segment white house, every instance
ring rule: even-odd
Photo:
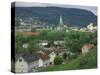
[[[97,26],[93,26],[93,23],[90,23],[87,27],[87,29],[91,32],[93,32],[97,30]]]
[[[51,52],[49,55],[50,59],[49,59],[52,64],[54,64],[54,60],[56,56],[56,53],[55,52]]]
[[[18,73],[31,72],[32,72],[34,68],[35,70],[39,67],[45,67],[49,65],[50,64],[49,57],[46,53],[43,53],[39,52],[41,53],[37,53],[22,55],[23,54],[19,55],[16,56],[15,67],[15,72]]]
[[[65,41],[61,40],[58,40],[53,42],[55,44],[53,45],[58,45],[61,44],[59,45],[65,44]]]
[[[37,67],[43,67],[43,60],[41,58],[38,60],[39,66]]]
[[[21,46],[24,48],[28,48],[29,44],[25,43]]]
[[[38,62],[37,64],[38,60],[38,57],[37,59],[36,53],[32,54],[22,54],[16,55],[15,60],[16,58],[15,63],[15,72],[17,73],[19,73],[22,72],[20,73],[24,72],[22,73],[27,72],[31,72],[32,70],[32,68],[37,68],[38,66]]]
[[[87,32],[87,28],[80,28],[80,31],[83,32]]]
[[[41,40],[39,44],[39,45],[44,46],[48,45],[48,40]]]
[[[24,72],[28,72],[28,64],[24,59],[23,57],[19,57],[15,63],[15,72],[18,73]]]

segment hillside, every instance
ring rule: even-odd
[[[67,64],[59,65],[49,67],[41,69],[39,70],[42,71],[55,71],[68,70],[73,70],[80,69],[84,69],[97,68],[97,53],[96,49],[93,49],[92,51],[85,56],[79,55],[79,57],[71,61]],[[92,62],[91,63],[91,61],[92,61]]]
[[[65,24],[69,25],[70,26],[75,26],[84,27],[91,23],[91,22],[95,24],[98,24],[96,23],[97,21],[97,16],[95,15],[90,11],[82,9],[72,8],[68,8],[54,7],[16,7],[15,12],[16,13],[16,17],[18,17],[22,18],[29,17],[27,18],[31,17],[35,18],[41,21],[49,24],[50,26],[50,24],[57,25],[58,25],[59,21],[59,16],[62,15],[64,23]]]

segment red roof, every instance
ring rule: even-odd
[[[49,59],[49,57],[46,53],[42,54],[44,53],[37,53],[37,57],[40,59],[45,60]]]
[[[17,32],[18,34],[27,35],[39,35],[39,32]]]
[[[88,49],[91,49],[95,46],[92,44],[87,44],[82,47],[84,47]]]

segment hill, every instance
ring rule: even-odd
[[[64,22],[64,24],[66,24],[70,26],[75,26],[84,27],[91,23],[91,22],[95,24],[97,24],[97,16],[95,15],[90,11],[82,9],[73,8],[69,8],[55,7],[16,7],[15,11],[16,15],[16,17],[25,18],[25,17],[29,17],[38,18],[38,20],[39,20],[46,23],[51,24],[58,25],[59,21],[59,16],[62,15]]]

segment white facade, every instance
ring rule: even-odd
[[[24,48],[28,48],[28,44],[27,43],[23,44],[22,48],[23,47]]]
[[[45,43],[41,43],[42,47],[43,46],[49,45],[48,44],[46,41]]]
[[[65,44],[65,41],[61,41],[57,40],[59,41],[54,41],[55,46],[56,45],[61,44]]]
[[[18,59],[15,64],[15,72],[17,73],[24,72],[28,72],[28,63],[21,57],[19,58]]]
[[[52,64],[54,64],[54,60],[56,56],[57,55],[53,52],[49,54],[50,59],[49,59],[51,63],[52,61]]]
[[[38,61],[39,65],[38,67],[42,67],[43,65],[43,60],[41,59],[38,60],[39,62]]]
[[[89,52],[88,48],[84,47],[82,49],[82,54],[84,55]]]
[[[95,46],[92,44],[86,44],[88,45],[84,45],[82,48],[82,50],[81,50],[83,55],[88,54],[86,53],[90,52],[90,50]]]
[[[90,23],[87,27],[88,30],[92,32],[96,30],[97,30],[97,26],[93,26],[93,23]]]

